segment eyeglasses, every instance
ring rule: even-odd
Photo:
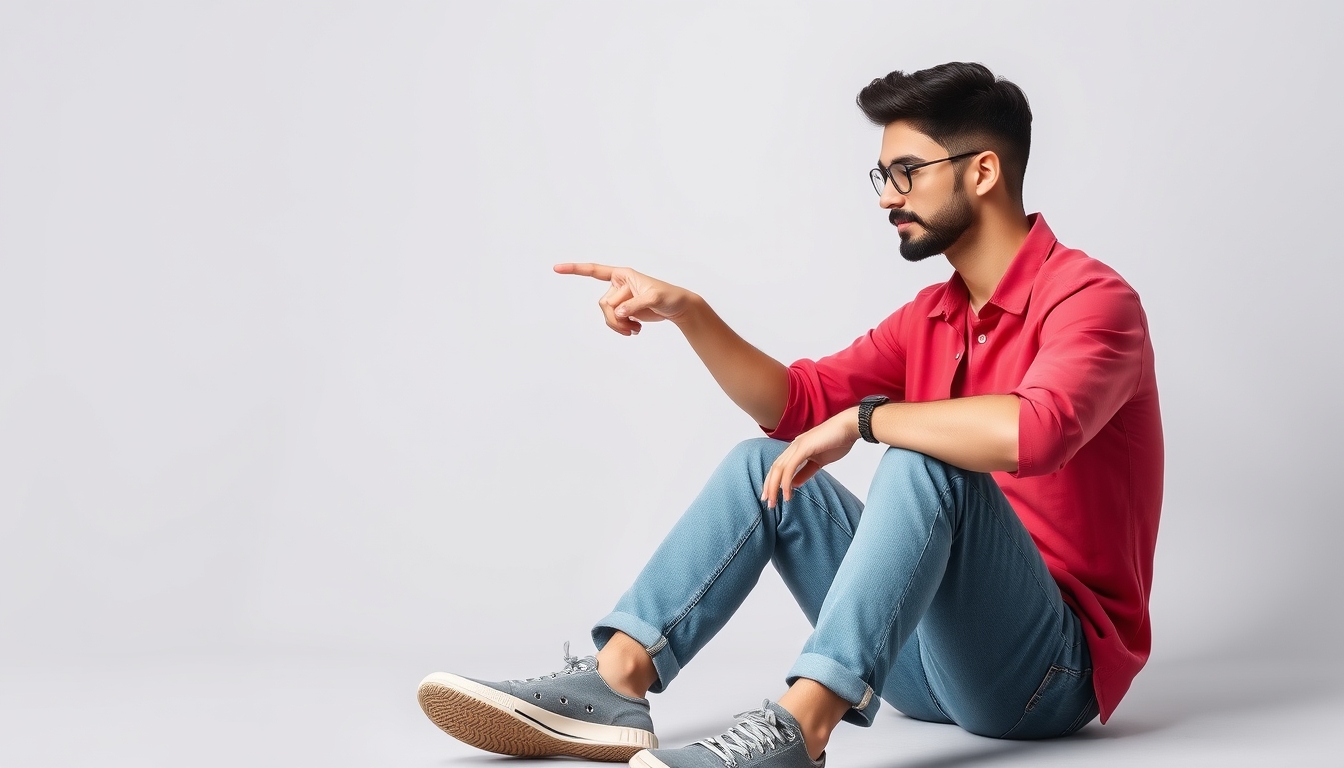
[[[969,152],[947,157],[941,159],[914,164],[899,164],[893,163],[886,168],[879,166],[871,170],[869,175],[875,190],[879,195],[883,194],[887,181],[891,182],[899,194],[908,194],[912,188],[911,172],[929,165],[966,158],[978,154],[982,151]],[[903,187],[899,180],[903,175],[905,183]]]

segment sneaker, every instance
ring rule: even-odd
[[[640,751],[629,761],[632,768],[769,768],[824,768],[826,760],[825,752],[818,761],[812,760],[806,749],[797,721],[782,707],[766,699],[759,710],[738,713],[738,722],[722,735],[701,740],[680,749],[657,749]]]
[[[465,743],[495,753],[514,756],[569,755],[599,761],[627,761],[638,751],[657,747],[647,699],[628,697],[611,689],[597,671],[597,658],[590,656],[580,659],[569,655],[569,643],[564,644],[565,667],[556,673],[522,680],[487,682],[441,672],[429,675],[419,684],[418,697],[422,709],[439,728]]]

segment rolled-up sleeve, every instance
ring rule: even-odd
[[[815,361],[806,359],[795,361],[788,369],[789,393],[786,407],[779,424],[772,430],[762,427],[768,436],[783,440],[789,440],[840,412],[857,404],[864,396],[881,393],[895,400],[904,399],[905,355],[897,342],[899,324],[907,304],[844,349]]]
[[[1142,373],[1147,329],[1138,297],[1125,282],[1117,279],[1085,284],[1051,308],[1041,327],[1041,346],[1020,385],[1010,392],[1019,397],[1019,465],[1014,477],[1045,475],[1059,470],[1112,419],[1119,409],[1136,393]]]

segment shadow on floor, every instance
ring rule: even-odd
[[[956,768],[1008,762],[1019,763],[1035,754],[1042,755],[1064,749],[1085,760],[1087,752],[1118,740],[1138,738],[1198,720],[1299,706],[1338,695],[1344,688],[1344,664],[1320,654],[1279,659],[1258,651],[1225,651],[1216,655],[1154,662],[1141,674],[1112,721],[1104,727],[1095,721],[1077,733],[1063,739],[1029,742],[974,738],[972,743],[949,744],[947,753],[934,756],[906,757],[887,764],[892,768]],[[716,733],[728,724],[720,717],[699,722],[680,722],[659,734],[663,745],[679,746]],[[555,763],[554,759],[534,760],[479,754],[447,760],[442,764],[492,766]],[[883,725],[879,721],[870,736],[878,737]],[[952,729],[956,726],[931,726]]]
[[[986,738],[972,750],[953,746],[948,754],[898,760],[889,764],[893,768],[951,768],[1007,762],[1019,763],[1030,756],[1065,749],[1076,754],[1081,761],[1093,747],[1123,739],[1139,738],[1196,720],[1248,714],[1304,704],[1339,696],[1344,687],[1344,666],[1336,659],[1320,657],[1267,658],[1265,653],[1231,652],[1216,656],[1168,660],[1150,665],[1146,668],[1109,724],[1102,726],[1096,721],[1072,736],[1061,739],[1030,742],[1000,741]]]

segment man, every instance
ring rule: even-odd
[[[857,104],[883,131],[879,161],[871,176],[908,261],[944,254],[956,272],[946,283],[929,287],[843,351],[786,367],[743,341],[695,294],[633,271],[592,264],[559,264],[555,270],[611,282],[600,302],[608,326],[627,336],[660,319],[677,325],[728,396],[773,437],[743,442],[728,456],[611,613],[593,628],[596,657],[567,657],[563,671],[540,677],[492,684],[437,672],[421,683],[420,702],[435,724],[469,744],[510,755],[568,754],[653,768],[821,766],[830,734],[841,720],[870,725],[882,699],[913,718],[954,724],[983,736],[1030,739],[1064,735],[1112,712],[1149,654],[1148,594],[1162,491],[1162,433],[1146,317],[1135,292],[1112,269],[1058,242],[1040,214],[1026,215],[1021,192],[1030,143],[1031,113],[1022,90],[978,64],[951,63],[912,73],[894,72],[862,89]],[[739,606],[767,562],[772,562],[815,629],[786,678],[790,688],[776,701],[741,715],[726,732],[678,749],[657,749],[645,694],[662,691]],[[858,439],[887,444],[865,506],[821,468],[845,455]]]

